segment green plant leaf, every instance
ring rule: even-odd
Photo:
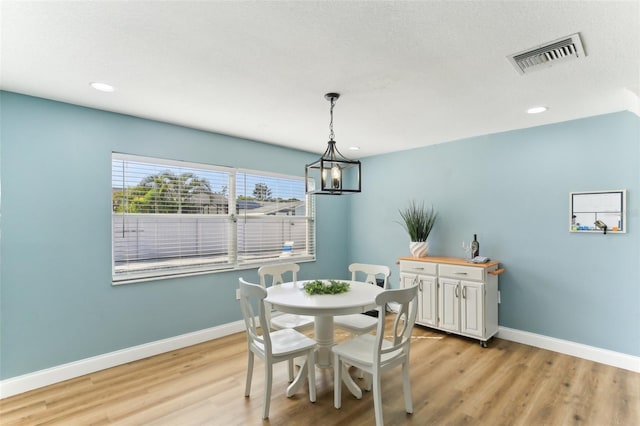
[[[304,289],[308,295],[327,294],[337,294],[349,291],[350,284],[346,282],[331,280],[330,279],[328,283],[324,281],[319,280],[315,280],[304,284]]]
[[[415,201],[411,201],[408,207],[398,210],[403,221],[404,222],[397,222],[402,225],[409,235],[412,242],[426,241],[436,221],[437,213],[432,206],[430,209],[425,208],[424,204],[418,205]]]

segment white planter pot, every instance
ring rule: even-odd
[[[428,242],[410,242],[410,251],[413,257],[425,257],[427,256],[428,248]]]

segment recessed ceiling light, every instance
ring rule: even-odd
[[[357,151],[361,148],[357,146],[351,146],[347,149],[354,151]]]
[[[90,86],[99,91],[106,92],[112,92],[116,89],[111,85],[106,83],[96,82],[92,82],[91,81]]]
[[[544,106],[536,106],[538,107],[533,107],[528,109],[527,112],[529,114],[536,114],[541,113],[547,111],[548,108]]]

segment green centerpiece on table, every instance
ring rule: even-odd
[[[346,292],[349,290],[350,284],[346,282],[344,282],[333,280],[329,280],[328,282],[319,280],[313,280],[315,281],[308,282],[304,284],[304,289],[308,295],[337,294]]]

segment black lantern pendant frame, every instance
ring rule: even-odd
[[[321,157],[316,161],[305,166],[305,190],[307,194],[315,194],[338,195],[346,193],[357,193],[361,192],[361,162],[357,160],[352,160],[347,158],[338,151],[334,138],[333,125],[333,110],[336,100],[341,96],[337,93],[327,93],[324,98],[331,102],[330,117],[330,138],[327,149]],[[310,188],[309,183],[315,176],[319,176],[320,188]]]

